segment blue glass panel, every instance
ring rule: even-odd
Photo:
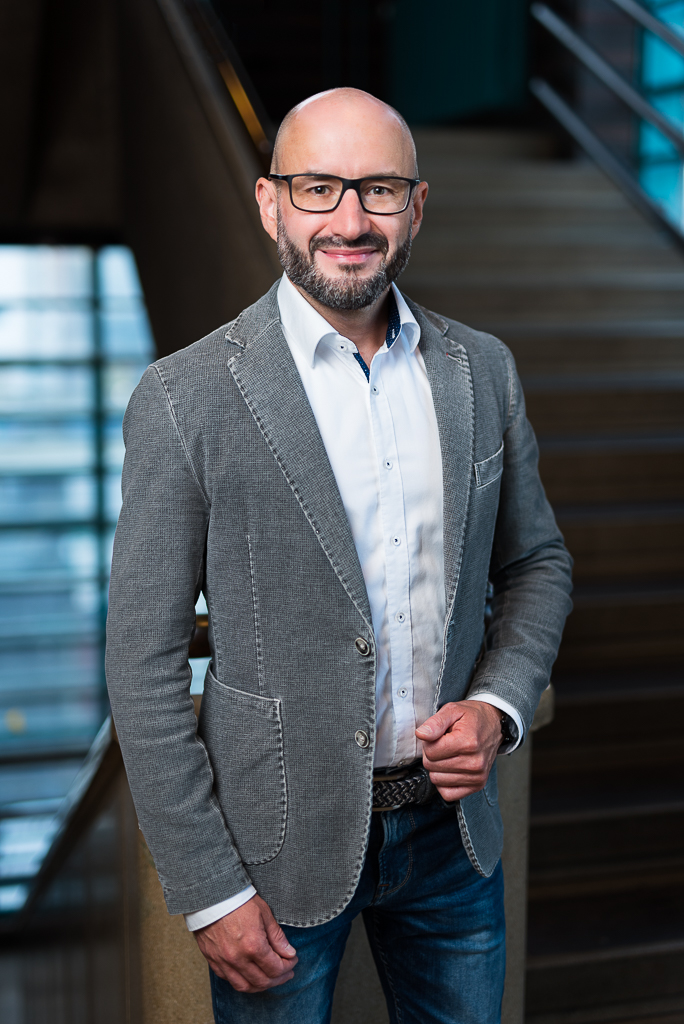
[[[3,419],[0,423],[0,472],[14,475],[32,473],[44,475],[94,469],[96,453],[96,437],[95,424],[92,419],[65,421],[27,421]]]
[[[92,295],[93,283],[93,253],[89,248],[74,246],[0,246],[0,300],[11,300],[31,298],[87,298]]]
[[[103,375],[104,405],[108,413],[118,413],[122,417],[132,393],[138,383],[148,364],[149,360],[134,362],[123,362],[111,363],[104,368]]]
[[[101,317],[102,344],[104,353],[111,359],[127,358],[146,358],[148,363],[152,355],[153,346],[152,338],[146,313],[141,304],[112,300],[103,310]]]
[[[108,471],[120,474],[123,464],[125,452],[122,430],[122,416],[111,416],[107,418],[104,426],[105,446],[105,464]]]
[[[0,637],[16,642],[23,638],[25,642],[33,642],[41,637],[78,636],[90,636],[99,632],[102,623],[99,612],[101,595],[96,581],[81,581],[76,583],[55,584],[50,590],[44,585],[39,589],[1,587],[0,592]]]
[[[95,479],[91,476],[80,475],[66,476],[46,476],[38,475],[33,477],[27,476],[0,476],[0,524],[54,522],[94,518],[97,510],[97,492]]]
[[[0,913],[6,913],[16,911],[23,907],[28,896],[29,889],[28,885],[16,884],[14,885],[0,885]]]
[[[130,249],[122,246],[107,246],[100,249],[97,258],[99,292],[102,298],[116,297],[133,298],[143,298],[134,257]]]
[[[4,755],[65,750],[85,753],[94,739],[103,717],[103,703],[96,692],[84,692],[79,699],[71,699],[66,695],[57,693],[46,694],[43,702],[26,698],[8,705],[0,705],[0,744]]]
[[[0,878],[30,878],[35,874],[48,849],[57,827],[57,823],[52,815],[29,817],[0,820]]]
[[[83,359],[93,356],[93,324],[91,307],[80,304],[82,308],[42,309],[0,308],[0,359],[32,360],[55,359]]]
[[[207,657],[203,658],[189,659],[189,663],[192,671],[191,691],[191,695],[202,694],[204,689],[204,682],[207,669],[212,658]]]
[[[42,415],[90,413],[94,412],[95,384],[92,369],[82,366],[67,367],[55,366],[0,366],[0,414],[12,413],[22,416],[38,413]]]
[[[16,702],[17,698],[29,692],[36,693],[44,691],[67,692],[71,694],[88,690],[94,691],[99,686],[102,670],[100,645],[91,642],[66,646],[38,645],[0,650],[0,699],[7,707]]]
[[[37,871],[54,831],[54,814],[77,773],[82,757],[100,727],[104,712],[102,635],[105,573],[120,502],[120,470],[123,454],[121,419],[128,400],[154,350],[133,256],[124,247],[107,247],[97,254],[85,247],[0,246],[0,567],[0,880],[0,913],[18,909],[26,899],[27,887],[23,882]],[[29,758],[35,753],[42,761],[2,766],[2,758]],[[61,762],[44,761],[52,752],[70,755]],[[71,520],[81,526],[64,528]]]
[[[21,815],[32,812],[40,814],[56,811],[75,779],[81,766],[81,758],[50,762],[0,766],[0,816],[5,817]]]
[[[121,481],[120,473],[116,473],[107,475],[105,482],[105,512],[107,523],[116,523],[122,506]]]
[[[68,578],[81,579],[90,579],[96,576],[99,570],[97,533],[93,530],[66,531],[35,529],[28,531],[6,529],[0,533],[0,582],[15,581],[28,582],[36,580],[45,581]]]

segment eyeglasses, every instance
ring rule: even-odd
[[[270,180],[284,181],[288,183],[291,203],[297,209],[305,212],[320,213],[332,212],[339,206],[346,191],[350,189],[355,191],[364,210],[375,215],[392,215],[404,212],[408,207],[413,190],[422,180],[383,175],[353,179],[323,174],[296,174],[292,175],[268,174]]]

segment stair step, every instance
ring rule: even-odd
[[[684,591],[676,588],[662,588],[658,590],[601,592],[597,587],[593,593],[587,588],[577,588],[574,597],[574,610],[567,622],[557,664],[559,669],[595,668],[679,665],[684,657],[684,631],[680,628],[684,617]]]
[[[681,1024],[684,1016],[684,998],[647,999],[577,1010],[555,1010],[548,1013],[526,1014],[526,1024]]]
[[[530,908],[528,950],[530,958],[544,958],[548,964],[551,958],[578,958],[605,953],[614,955],[617,950],[628,951],[630,946],[644,949],[651,945],[674,944],[684,953],[684,885],[674,886],[667,882],[662,886],[652,885],[639,892],[595,894],[588,899],[561,898],[532,903]],[[684,971],[673,987],[674,991],[684,993]]]
[[[544,437],[540,442],[540,473],[548,498],[554,505],[574,503],[609,502],[684,501],[684,439],[680,437],[602,438],[588,438],[585,442],[580,438],[552,440]]]
[[[590,581],[610,577],[614,579],[664,579],[684,576],[684,506],[674,505],[650,511],[626,507],[622,514],[611,511],[609,515],[564,513],[556,509],[557,521],[574,560],[573,578],[577,582]]]
[[[649,1020],[647,1013],[655,1014],[661,1006],[664,1013],[673,1012],[676,1023],[681,1024],[681,1011],[684,1007],[684,940],[667,942],[626,945],[610,949],[561,955],[535,955],[528,958],[526,1008],[526,1024],[591,1024],[610,1021],[629,1021],[631,1012],[635,1014],[631,1022]]]
[[[535,736],[535,751],[555,751],[564,746],[581,746],[614,743],[628,745],[654,738],[661,739],[668,736],[681,737],[680,722],[684,721],[684,687],[661,689],[651,693],[646,687],[640,691],[633,692],[618,699],[611,693],[605,695],[595,694],[591,700],[564,700],[562,694],[557,697],[554,720]],[[684,741],[681,754],[684,761]]]
[[[555,377],[560,387],[553,388],[554,378],[538,375],[523,378],[528,416],[539,439],[547,435],[616,434],[636,436],[639,432],[684,431],[684,369],[677,376],[661,374],[651,380],[651,387],[644,389],[643,375],[635,373],[610,380],[604,375],[578,375],[570,381],[564,376]]]
[[[570,864],[557,867],[544,867],[530,872],[528,895],[530,902],[585,897],[600,893],[613,894],[641,892],[645,889],[684,885],[684,853],[677,857],[652,857],[646,860],[633,860],[623,863],[616,857],[611,858],[608,863],[583,865],[574,861]]]
[[[668,805],[645,804],[641,807],[636,805],[615,809],[609,814],[604,809],[592,815],[585,810],[576,813],[540,814],[532,813],[530,838],[530,873],[531,885],[551,872],[556,880],[595,874],[600,867],[609,872],[622,868],[626,875],[633,875],[643,863],[658,863],[663,869],[667,866],[681,875],[684,869],[684,803],[681,799]],[[648,876],[642,873],[641,880],[645,885]],[[661,877],[656,871],[653,877]],[[653,788],[650,795],[654,798]]]
[[[498,129],[462,129],[416,128],[413,132],[419,159],[429,161],[431,167],[440,160],[452,163],[456,159],[473,159],[495,161],[497,167],[502,160],[548,160],[556,152],[557,142],[554,134],[548,133]]]
[[[484,278],[481,285],[462,286],[456,275],[444,275],[444,280],[439,281],[429,274],[419,281],[407,274],[405,286],[411,298],[426,307],[479,329],[487,330],[489,324],[503,321],[542,325],[552,318],[564,318],[568,324],[585,321],[589,318],[609,322],[621,317],[648,318],[661,315],[664,319],[681,319],[684,315],[684,290],[680,287],[657,287],[625,288],[615,284],[580,284],[568,287],[561,283],[545,285],[533,280],[508,285],[489,284]]]
[[[625,373],[654,375],[660,373],[682,372],[684,368],[684,322],[678,320],[654,322],[577,323],[569,325],[544,325],[497,323],[490,320],[482,327],[506,341],[515,356],[519,372],[527,379],[532,374],[554,374],[557,380],[572,374],[605,374],[608,379],[621,372]]]
[[[680,667],[670,669],[656,668],[652,670],[624,669],[617,671],[585,671],[579,674],[554,667],[553,679],[555,694],[555,705],[557,709],[579,704],[589,707],[594,703],[637,701],[662,698],[684,692],[684,670]]]

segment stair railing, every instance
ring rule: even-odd
[[[657,201],[647,193],[634,173],[611,150],[545,78],[533,77],[529,84],[530,90],[576,142],[614,182],[638,209],[663,227],[678,244],[684,247],[684,230]],[[648,123],[670,142],[678,154],[680,163],[684,164],[684,133],[655,107],[568,24],[544,3],[535,2],[530,7],[531,16],[586,69],[590,72],[641,121]],[[634,0],[609,0],[642,29],[655,35],[678,54],[684,57],[684,39]]]

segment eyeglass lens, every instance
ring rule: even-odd
[[[295,175],[292,180],[292,200],[294,205],[300,209],[312,212],[327,212],[333,209],[339,201],[343,188],[343,182],[340,178],[306,175]],[[377,179],[369,178],[360,182],[360,192],[364,208],[369,212],[386,213],[394,213],[402,211],[407,205],[411,188],[410,183],[402,179],[384,178]]]

